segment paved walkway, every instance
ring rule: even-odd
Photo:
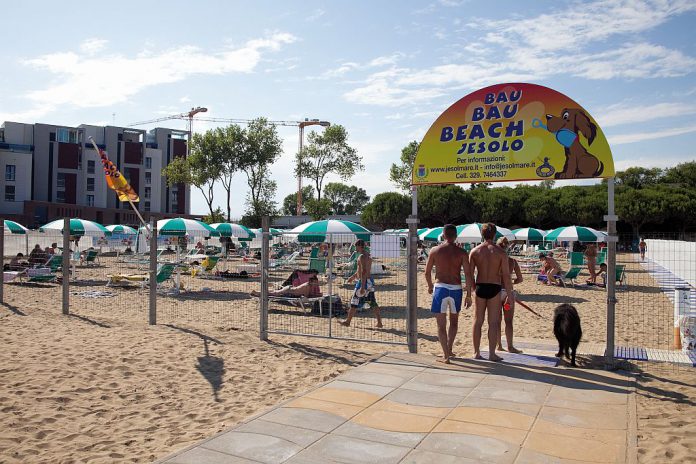
[[[636,421],[632,379],[617,373],[550,367],[550,360],[539,357],[517,358],[521,364],[460,360],[450,367],[436,362],[432,356],[392,353],[344,373],[340,377],[242,424],[162,461],[168,464],[287,463],[297,464],[340,463],[463,463],[514,463],[521,464],[634,462]]]

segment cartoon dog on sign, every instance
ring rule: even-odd
[[[580,142],[579,133],[585,137],[588,145],[593,144],[597,131],[596,126],[581,109],[566,108],[561,112],[561,116],[546,115],[547,125],[537,124],[555,134],[557,140],[564,148],[566,159],[564,166],[561,172],[556,173],[555,178],[560,179],[591,178],[600,176],[604,169],[603,163],[596,157],[587,151]]]

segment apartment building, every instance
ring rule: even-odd
[[[138,219],[128,203],[121,203],[114,192],[108,189],[98,153],[91,144],[90,137],[105,152],[139,195],[141,201],[135,205],[146,219],[151,215],[158,217],[190,216],[190,187],[185,185],[168,187],[161,173],[162,169],[177,156],[186,156],[186,132],[161,128],[150,131],[112,126],[83,125],[72,127],[38,123],[32,124],[5,122],[0,128],[0,168],[5,173],[0,187],[4,194],[0,203],[0,216],[13,219],[30,226],[40,225],[60,217],[69,216],[93,220],[104,224],[119,223],[137,225]]]

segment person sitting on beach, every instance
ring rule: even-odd
[[[605,263],[601,263],[603,264],[600,264],[599,275],[600,276],[602,280],[602,284],[595,284],[601,287],[606,287],[607,283],[607,266]]]
[[[30,253],[29,258],[29,262],[32,264],[45,264],[46,260],[47,260],[47,256],[44,251],[39,244],[36,244]]]
[[[50,255],[55,255],[57,252],[57,248],[58,250],[57,242],[56,244],[55,242],[51,244],[51,246],[46,248],[45,251],[47,253]]]
[[[552,257],[548,255],[540,254],[539,258],[542,264],[542,270],[546,273],[547,277],[547,285],[560,285],[559,281],[554,277],[561,273],[561,268],[557,261]]]
[[[80,265],[83,265],[89,253],[90,252],[94,252],[95,250],[95,248],[93,247],[89,247],[88,249],[81,252],[80,253],[79,257],[80,261]]]
[[[590,278],[587,282],[592,284],[596,284],[596,278],[597,276],[595,266],[596,266],[597,250],[594,244],[589,244],[586,248],[584,254],[586,258],[588,270],[590,274]]]
[[[12,258],[9,264],[5,270],[14,271],[22,271],[30,266],[30,263],[24,259],[24,255],[22,253],[18,253],[15,257]]]
[[[321,291],[317,277],[313,276],[306,283],[295,286],[285,286],[278,290],[268,292],[268,296],[273,297],[301,297],[308,298],[321,296]],[[250,293],[253,296],[261,297],[261,293],[255,290]]]
[[[511,308],[507,303],[503,307],[503,318],[505,322],[505,332],[508,349],[507,351],[511,353],[521,353],[521,350],[515,349],[513,342],[513,328],[514,308]],[[508,257],[508,263],[509,269],[516,277],[512,280],[513,288],[513,297],[517,298],[516,292],[514,290],[514,286],[522,282],[523,280],[521,269],[518,263],[514,258]],[[498,246],[506,252],[509,247],[509,240],[505,237],[501,237],[496,242]],[[498,344],[497,349],[503,351],[502,340],[502,328],[498,328]],[[501,300],[505,302],[507,295],[505,289],[501,289]]]

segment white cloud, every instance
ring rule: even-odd
[[[659,119],[673,117],[681,117],[696,114],[696,105],[692,104],[678,103],[661,103],[650,105],[630,105],[622,103],[613,105],[593,112],[593,114],[602,128],[620,125],[644,122]]]
[[[79,47],[82,52],[88,55],[93,55],[103,50],[108,42],[107,40],[95,38],[90,38],[82,42]]]
[[[313,11],[311,15],[306,18],[306,21],[311,22],[313,22],[319,19],[325,15],[327,13],[323,10],[321,9],[317,9]]]
[[[220,75],[232,73],[248,73],[254,71],[262,59],[262,54],[268,51],[277,51],[284,45],[296,42],[296,37],[287,33],[276,33],[266,37],[250,40],[239,48],[228,48],[220,52],[210,53],[193,46],[182,46],[159,52],[146,50],[131,58],[118,54],[94,57],[73,52],[62,52],[44,55],[24,61],[26,65],[58,75],[58,82],[46,88],[29,92],[27,96],[33,101],[56,106],[63,105],[73,105],[79,107],[102,107],[125,101],[148,87],[180,81],[195,75]]]
[[[179,99],[179,102],[183,103],[187,103],[191,101],[191,100],[189,96],[184,96]]]
[[[680,135],[696,132],[696,125],[682,127],[655,131],[613,135],[614,136],[607,136],[610,145],[616,145],[632,143]]]
[[[691,155],[680,157],[664,157],[634,158],[619,160],[614,159],[615,167],[615,171],[620,171],[628,169],[628,168],[638,166],[648,168],[652,168],[656,167],[661,168],[668,168],[676,166],[678,164],[696,159],[696,156]]]

